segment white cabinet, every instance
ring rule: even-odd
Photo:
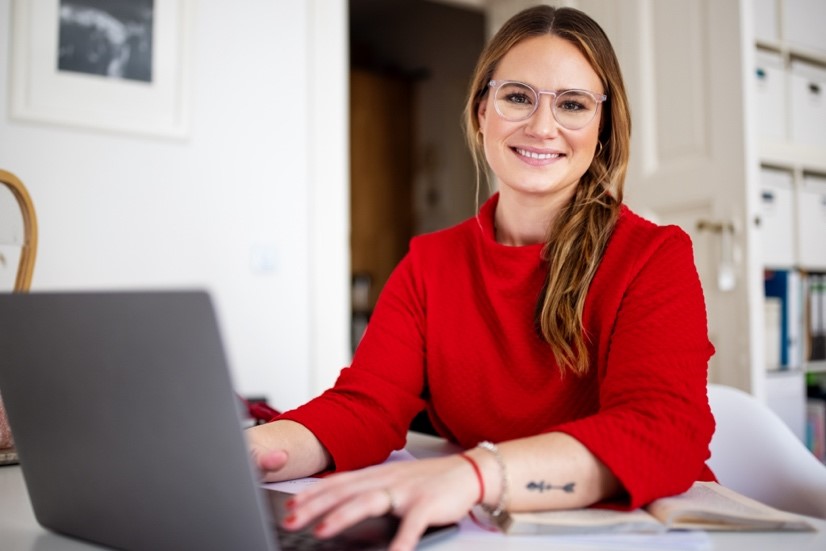
[[[760,171],[760,232],[762,236],[770,236],[770,239],[763,239],[763,262],[766,267],[788,267],[794,264],[795,239],[794,234],[794,204],[793,175],[788,171],[763,167]]]
[[[790,70],[788,108],[791,114],[790,137],[792,143],[804,145],[826,146],[826,53],[823,63],[817,64],[798,59],[790,59]],[[782,104],[777,107],[786,107]]]
[[[812,267],[826,267],[826,176],[805,175],[801,186],[796,189],[797,220],[798,250],[798,258],[800,265]]]
[[[826,33],[824,33],[824,22],[826,22],[826,3],[821,0],[783,0],[779,4],[783,11],[778,16],[782,23],[781,40],[807,53],[811,52],[826,55]],[[765,3],[764,0],[757,0],[757,4]]]
[[[768,42],[776,42],[779,38],[779,29],[780,25],[779,14],[779,7],[776,0],[754,0],[754,30],[756,39]]]
[[[757,91],[759,117],[756,122],[758,127],[759,136],[764,139],[775,141],[783,141],[787,139],[787,79],[784,61],[780,53],[758,51],[754,75],[755,90]]]

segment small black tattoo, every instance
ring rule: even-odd
[[[541,493],[546,491],[557,490],[561,490],[567,493],[574,493],[575,482],[570,482],[563,485],[554,485],[547,483],[544,481],[532,481],[527,484],[526,488],[530,491],[537,491]]]

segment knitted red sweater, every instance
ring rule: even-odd
[[[561,431],[578,439],[616,475],[628,493],[630,507],[642,506],[656,498],[685,491],[694,480],[714,478],[705,465],[714,424],[707,399],[707,362],[714,350],[708,339],[705,304],[688,236],[677,227],[658,227],[624,208],[588,293],[584,314],[592,368],[586,376],[561,375],[548,345],[534,330],[534,309],[546,272],[540,257],[541,245],[514,247],[501,245],[494,240],[493,217],[498,199],[497,194],[482,207],[479,216],[449,229],[412,239],[409,252],[387,282],[351,366],[342,370],[335,387],[303,406],[281,416],[306,425],[330,452],[339,471],[381,462],[392,450],[404,447],[407,428],[414,415],[426,406],[436,428],[447,438],[469,448],[482,440],[501,441],[552,431]]]

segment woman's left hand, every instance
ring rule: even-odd
[[[424,531],[430,525],[442,525],[458,521],[466,515],[479,498],[479,484],[471,466],[461,457],[455,455],[447,457],[389,463],[356,471],[331,475],[292,498],[288,503],[288,514],[284,521],[284,528],[297,531],[319,519],[314,531],[318,538],[330,537],[364,519],[383,515],[389,512],[401,518],[401,524],[390,547],[391,551],[406,551],[414,549]]]

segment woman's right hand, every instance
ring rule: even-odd
[[[312,432],[302,425],[291,420],[278,420],[273,422],[252,427],[246,430],[249,452],[264,482],[274,482],[309,476],[328,469],[331,463],[331,457]]]

